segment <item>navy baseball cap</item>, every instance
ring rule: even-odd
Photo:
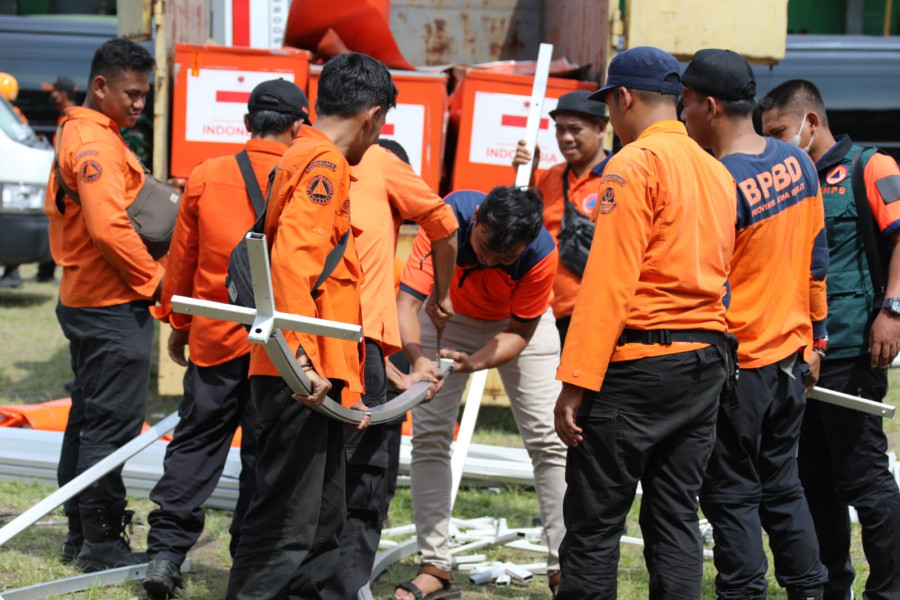
[[[292,82],[280,78],[278,79],[265,81],[257,85],[253,90],[248,101],[248,111],[253,112],[267,110],[281,113],[301,118],[309,122],[309,103],[306,95],[297,85]]]
[[[655,47],[642,46],[629,49],[616,55],[612,60],[608,68],[606,84],[590,96],[591,100],[602,101],[609,90],[620,87],[651,91],[680,96],[682,92],[682,85],[680,79],[680,66],[678,60],[668,53]],[[664,81],[670,75],[678,76],[676,81]]]
[[[732,101],[754,99],[756,91],[756,82],[751,66],[743,56],[730,50],[714,49],[703,49],[695,53],[682,75],[683,87],[717,98]]]
[[[548,113],[554,120],[558,114],[581,114],[600,119],[607,120],[606,107],[604,103],[589,99],[593,92],[583,90],[579,90],[562,95],[558,100],[556,108]]]

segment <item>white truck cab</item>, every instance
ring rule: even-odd
[[[4,98],[0,97],[0,264],[7,265],[42,261],[50,258],[48,231],[48,221],[43,211],[45,191],[53,161],[54,152],[51,146],[43,137],[39,137]]]

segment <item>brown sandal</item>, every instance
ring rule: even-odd
[[[461,598],[461,590],[457,587],[453,586],[454,578],[452,572],[445,571],[431,565],[424,564],[420,566],[417,576],[420,574],[425,574],[433,576],[441,582],[442,588],[424,596],[419,588],[411,582],[403,582],[396,584],[395,589],[402,589],[413,594],[416,600],[451,600]],[[395,593],[390,600],[398,600]]]
[[[556,599],[561,578],[561,573],[562,572],[558,571],[548,573],[548,585],[552,593],[552,597]]]

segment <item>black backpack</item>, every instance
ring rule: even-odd
[[[229,303],[238,306],[255,308],[255,299],[247,245],[243,237],[231,252],[226,279]],[[264,199],[253,172],[246,149],[235,155],[254,211],[258,219],[247,233],[264,233],[267,207],[277,169],[277,165],[268,175],[268,190],[266,198]],[[324,268],[311,291],[312,298],[316,299],[321,285],[331,274],[344,254],[350,231],[348,230],[326,257]],[[249,331],[249,325],[244,327]]]

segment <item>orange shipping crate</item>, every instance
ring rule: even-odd
[[[281,78],[292,81],[305,91],[308,85],[310,52],[292,48],[265,50],[216,46],[176,44],[173,96],[172,134],[170,174],[174,177],[186,178],[197,164],[208,158],[239,152],[249,138],[244,122],[249,96],[255,86],[266,80]]]
[[[518,141],[524,137],[534,77],[474,70],[466,74],[454,92],[450,102],[451,120],[458,134],[450,190],[472,189],[487,192],[499,185],[512,185],[516,176],[511,165]],[[538,137],[541,154],[539,171],[547,169],[564,160],[559,152],[549,112],[555,108],[559,97],[568,92],[579,90],[594,90],[598,87],[596,83],[549,77]]]
[[[411,166],[436,193],[439,189],[448,111],[447,75],[442,73],[436,74],[392,70],[391,75],[398,89],[397,106],[388,112],[381,136],[396,141],[401,144],[409,155]],[[312,65],[310,72],[308,96],[314,113],[315,101],[321,67]]]

